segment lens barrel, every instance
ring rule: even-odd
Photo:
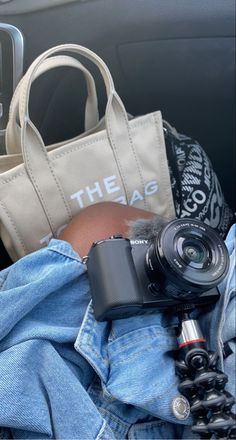
[[[171,285],[171,288],[165,289],[165,293],[171,292],[170,296],[180,299],[183,298],[190,298],[207,290],[217,286],[225,277],[227,273],[229,265],[229,257],[227,249],[221,237],[209,226],[197,220],[177,219],[164,226],[150,246],[146,254],[146,267],[147,273],[151,281],[164,281],[165,286]]]

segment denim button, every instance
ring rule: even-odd
[[[178,420],[185,420],[189,417],[190,413],[190,406],[188,400],[183,396],[178,396],[174,398],[172,402],[172,411],[175,416]]]

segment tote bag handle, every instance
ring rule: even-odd
[[[75,58],[65,55],[56,55],[58,56],[51,57],[43,61],[43,62],[36,71],[33,78],[33,81],[46,72],[57,67],[71,67],[76,68],[84,74],[87,87],[87,96],[85,108],[85,132],[93,128],[98,124],[99,120],[98,106],[96,88],[94,80],[90,72]],[[20,95],[23,83],[23,79],[22,78],[16,89],[12,99],[9,114],[9,119],[6,132],[6,148],[7,154],[17,154],[21,153],[20,138],[18,120],[19,122],[19,103]]]
[[[56,222],[58,209],[64,214],[63,217],[65,221],[71,220],[71,211],[68,203],[65,197],[60,183],[55,173],[43,141],[38,131],[29,118],[29,99],[31,87],[35,73],[43,61],[49,57],[59,52],[68,51],[77,55],[81,55],[93,62],[98,68],[103,78],[105,85],[108,98],[105,114],[105,119],[107,135],[109,140],[124,188],[126,199],[129,204],[132,192],[141,187],[144,194],[144,182],[142,176],[141,168],[134,148],[128,122],[128,118],[123,104],[116,92],[111,74],[108,68],[101,58],[93,52],[85,47],[73,44],[61,45],[48,50],[37,58],[29,68],[24,77],[19,102],[19,109],[20,125],[22,129],[21,138],[21,146],[26,170],[37,194],[40,200],[53,234],[56,235]],[[127,185],[126,178],[129,174],[131,165],[134,171],[133,175],[132,184]],[[58,197],[54,196],[58,193]]]

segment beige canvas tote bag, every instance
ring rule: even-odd
[[[95,82],[89,71],[76,59],[67,55],[57,55],[44,60],[36,71],[33,80],[34,80],[41,75],[50,70],[59,67],[72,67],[77,69],[83,73],[86,81],[87,91],[87,97],[85,109],[85,119],[84,126],[86,131],[94,130],[99,124],[99,119],[98,106]],[[6,131],[6,150],[8,154],[21,154],[21,131],[19,123],[20,118],[19,113],[19,100],[20,94],[23,89],[23,77],[15,90],[10,106],[8,123]],[[64,144],[58,143],[59,144],[52,145],[45,147],[49,150]]]
[[[65,56],[57,55],[43,61],[35,73],[33,80],[34,80],[39,76],[48,71],[57,67],[71,67],[76,68],[83,73],[86,81],[87,89],[87,98],[85,108],[85,119],[84,126],[87,133],[100,129],[104,125],[104,121],[99,121],[98,107],[96,89],[94,80],[89,71],[77,60],[69,56]],[[6,130],[6,147],[7,155],[0,155],[0,173],[4,172],[23,162],[23,158],[21,152],[21,130],[19,122],[19,100],[20,92],[23,87],[23,78],[19,83],[14,93],[11,103],[9,113],[9,118]],[[46,146],[47,150],[50,150],[59,146],[64,145],[64,142]],[[85,135],[83,134],[77,136],[77,139]]]
[[[86,206],[103,201],[114,201],[153,211],[160,215],[170,219],[175,217],[175,213],[163,133],[162,119],[160,111],[129,120],[123,104],[115,90],[111,74],[105,63],[93,52],[85,47],[70,44],[58,46],[48,50],[37,58],[29,68],[16,91],[11,108],[12,117],[7,130],[7,143],[8,155],[0,158],[0,214],[1,238],[10,256],[14,260],[46,245],[51,237],[56,237],[74,215]],[[85,116],[85,133],[75,138],[46,148],[39,132],[30,119],[29,114],[29,102],[31,86],[36,76],[47,70],[63,63],[72,65],[74,61],[77,67],[81,69],[86,76],[88,93]],[[104,120],[98,123],[96,92],[92,77],[73,55],[81,55],[93,62],[99,69],[105,84],[107,96],[107,103]],[[69,52],[71,56],[59,55],[67,59],[57,59],[60,52]]]

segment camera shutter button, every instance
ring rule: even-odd
[[[123,236],[120,234],[116,234],[114,235],[113,235],[109,238],[112,239],[123,239]]]

